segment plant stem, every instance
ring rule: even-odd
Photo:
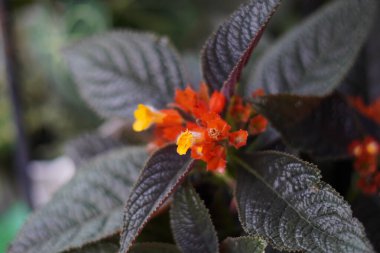
[[[7,85],[10,98],[13,120],[16,133],[16,152],[15,159],[17,180],[23,197],[30,206],[32,206],[31,195],[31,184],[29,176],[27,172],[28,159],[28,151],[22,117],[21,103],[17,70],[15,43],[12,32],[12,23],[9,5],[10,5],[10,0],[0,0],[0,21],[2,33],[5,60]]]

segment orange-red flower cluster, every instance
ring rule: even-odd
[[[267,119],[261,115],[253,108],[251,104],[244,102],[242,98],[238,96],[234,96],[232,99],[232,105],[229,113],[233,118],[235,123],[240,127],[245,129],[247,128],[250,135],[256,135],[261,133],[265,131],[267,127],[268,123]],[[262,88],[252,93],[252,97],[256,97],[264,95]]]
[[[176,142],[177,146],[177,153],[184,156],[190,148],[192,158],[202,160],[206,162],[208,170],[223,172],[226,166],[226,148],[229,145],[239,148],[247,144],[248,132],[235,126],[233,127],[225,120],[221,116],[222,112],[227,112],[237,123],[241,122],[246,123],[251,119],[249,126],[250,132],[257,134],[265,130],[266,124],[266,120],[252,110],[250,105],[244,104],[241,98],[235,97],[229,111],[226,108],[226,99],[222,93],[215,91],[210,97],[206,85],[202,84],[199,91],[195,92],[192,88],[188,87],[184,90],[177,90],[175,96],[174,103],[170,105],[174,109],[157,110],[151,107],[140,104],[135,112],[135,122],[133,126],[135,131],[141,131],[146,129],[155,123],[155,139],[153,143],[154,148],[170,142]],[[239,130],[233,132],[233,128]]]
[[[360,178],[358,182],[358,186],[364,193],[371,194],[375,194],[380,188],[380,171],[377,170],[378,165],[378,161],[380,149],[380,144],[373,138],[368,136],[361,141],[355,141],[350,144],[349,149],[350,154],[354,156],[355,160],[354,165],[355,170],[359,173]]]

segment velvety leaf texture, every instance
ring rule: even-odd
[[[115,151],[98,157],[86,164],[86,168],[80,171],[75,178],[59,191],[47,205],[32,215],[22,228],[19,234],[9,249],[9,253],[53,253],[81,247],[85,245],[116,234],[121,229],[123,208],[126,200],[137,178],[143,162],[147,156],[144,148],[127,148],[122,150]]]
[[[231,17],[223,24],[219,28],[207,41],[203,49],[202,56],[202,63],[203,75],[208,85],[214,90],[220,90],[223,85],[223,90],[226,95],[230,96],[234,90],[234,86],[240,77],[241,72],[248,60],[254,48],[258,42],[267,24],[282,0],[251,0],[243,5],[233,13]]]
[[[110,138],[103,137],[98,134],[94,133],[88,133],[79,137],[68,142],[65,146],[65,152],[74,162],[77,166],[91,159],[100,154],[122,146],[120,142],[114,139]]]
[[[145,166],[127,202],[124,213],[124,224],[121,239],[121,245],[120,252],[127,252],[137,236],[153,214],[164,202],[168,198],[175,188],[187,174],[191,170],[194,160],[188,155],[181,156],[177,154],[175,145],[170,145],[161,149],[154,153]]]
[[[129,253],[181,253],[177,248],[175,245],[168,244],[162,243],[140,243],[133,246]]]
[[[245,231],[250,234],[257,234],[263,237],[277,248],[293,251],[320,252],[354,252],[375,252],[367,239],[366,239],[363,226],[357,219],[353,218],[351,208],[338,193],[329,185],[321,181],[319,172],[315,166],[292,156],[277,152],[269,151],[257,153],[244,159],[236,159],[237,164],[239,165],[236,194],[240,219]]]
[[[221,246],[221,253],[264,253],[266,248],[267,244],[264,240],[258,237],[240,237],[236,238],[228,238],[224,240]]]
[[[111,240],[107,239],[92,243],[81,248],[77,248],[72,250],[65,251],[65,253],[115,253],[119,250],[119,245],[118,240],[114,240],[113,237]],[[115,238],[118,236],[114,236]]]
[[[183,253],[192,253],[196,252],[209,253],[218,253],[218,239],[208,211],[200,197],[190,185],[183,186],[175,193],[170,213],[172,231],[176,243]]]
[[[159,108],[163,107],[172,99],[176,87],[183,88],[185,84],[179,59],[176,52],[171,46],[167,38],[145,33],[126,31],[114,31],[85,40],[68,48],[64,52],[75,80],[83,97],[96,112],[105,118],[116,117],[131,117],[138,103],[145,103]]]
[[[258,88],[264,88],[267,93],[289,93],[303,95],[324,95],[329,93],[339,85],[351,67],[371,28],[377,5],[377,0],[337,0],[323,8],[312,16],[306,21],[291,31],[276,43],[273,47],[268,49],[267,52],[259,62],[253,77],[249,82],[247,94]]]
[[[348,154],[348,146],[353,140],[361,138],[363,133],[363,127],[357,113],[347,102],[341,95],[335,93],[326,97],[308,97],[293,95],[271,95],[259,98],[254,105],[271,123],[281,134],[283,138],[288,144],[297,149],[319,158],[329,158],[346,157]]]

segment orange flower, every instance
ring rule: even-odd
[[[191,158],[198,159],[204,161],[207,165],[207,170],[220,172],[224,172],[226,167],[226,148],[228,144],[238,149],[247,144],[248,132],[242,129],[235,131],[231,131],[232,128],[230,124],[222,118],[220,114],[225,110],[226,103],[226,99],[222,93],[218,91],[214,91],[210,97],[206,84],[201,84],[199,92],[195,92],[192,88],[188,87],[184,90],[177,90],[175,96],[175,103],[173,104],[177,110],[171,109],[157,110],[151,107],[140,104],[135,112],[135,116],[134,131],[140,131],[145,130],[153,124],[156,126],[154,133],[156,139],[148,146],[152,149],[163,145],[170,142],[176,142],[177,146],[177,153],[180,155],[186,155],[191,149]],[[237,123],[246,126],[249,119],[254,112],[250,104],[244,102],[239,96],[233,99],[233,105],[228,113],[237,113],[240,118]],[[257,123],[262,123],[255,129],[256,133],[262,131],[266,126],[263,117],[262,120],[256,112],[254,119],[260,119]]]
[[[198,97],[195,91],[189,87],[186,87],[186,89],[182,91],[183,90],[176,90],[175,97],[175,102],[178,106],[180,108],[184,111],[190,113],[192,113],[193,108],[194,108],[198,101]]]
[[[349,146],[349,152],[355,159],[354,164],[354,168],[358,173],[360,177],[358,182],[358,186],[364,193],[369,194],[375,194],[380,187],[380,174],[377,170],[378,165],[379,147],[379,143],[373,138],[367,135],[362,141],[356,140],[352,142]]]
[[[248,136],[248,132],[243,130],[238,130],[240,131],[233,132],[229,134],[229,143],[234,146],[234,147],[238,149],[239,148],[246,145],[247,140]]]
[[[252,106],[248,104],[244,104],[242,98],[238,96],[234,96],[232,99],[233,102],[230,113],[234,119],[238,121],[238,122],[242,122],[244,123],[248,121],[253,111],[252,108]]]
[[[348,151],[349,149],[349,154],[353,155],[354,157],[358,157],[362,154],[363,150],[363,147],[361,142],[357,140],[353,141],[349,146]]]
[[[380,98],[379,98],[371,104],[370,105],[366,105],[361,97],[350,97],[348,98],[352,106],[363,115],[373,120],[374,121],[378,124],[380,124]]]
[[[225,106],[226,100],[223,94],[215,90],[211,97],[209,101],[209,109],[211,112],[218,113],[218,114],[222,112],[223,111]]]
[[[265,95],[265,91],[262,89],[258,89],[254,91],[253,90],[252,94],[251,94],[253,98],[255,98],[260,97]]]
[[[362,190],[364,194],[372,195],[376,193],[378,189],[378,186],[371,180],[369,180],[365,178],[360,178],[357,183],[358,188]]]
[[[230,135],[231,126],[216,113],[211,111],[205,113],[198,118],[196,123],[191,122],[187,123],[187,130],[181,133],[177,140],[177,152],[182,155],[187,153],[188,149],[191,149],[191,158],[202,160],[207,163],[207,170],[222,172],[224,172],[226,165],[226,148],[224,146]],[[243,130],[240,131],[243,135]]]
[[[231,128],[231,127],[227,122],[220,118],[220,116],[216,114],[209,114],[207,118],[209,120],[205,121],[206,125],[207,132],[206,139],[213,141],[220,141],[226,139]]]
[[[205,150],[205,160],[204,160],[207,164],[207,170],[214,171],[216,171],[220,173],[224,173],[225,172],[226,164],[226,148],[220,145],[217,145],[213,147]]]
[[[165,110],[160,110],[160,113],[164,115],[164,117],[162,117],[161,121],[156,124],[159,126],[168,126],[179,125],[183,124],[184,120],[183,120],[181,115],[176,110],[172,109],[163,109]]]
[[[256,115],[255,117],[250,120],[249,127],[249,133],[253,135],[256,135],[262,133],[266,130],[268,123],[267,119],[265,118],[261,115]]]

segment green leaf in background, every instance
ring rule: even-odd
[[[51,253],[62,252],[70,249],[79,248],[83,246],[118,233],[121,228],[124,204],[137,178],[144,161],[147,156],[144,148],[125,148],[98,157],[86,164],[86,168],[80,171],[68,184],[55,194],[53,198],[46,206],[36,211],[24,225],[16,239],[12,244],[9,253]]]
[[[352,217],[352,212],[349,205],[344,200],[331,186],[321,181],[318,169],[313,165],[294,157],[280,152],[269,151],[255,154],[243,159],[235,158],[238,168],[238,173],[236,194],[240,219],[245,231],[250,234],[257,234],[278,248],[291,251],[322,252],[355,252],[360,253],[375,252],[367,239],[362,224],[356,219]]]
[[[293,95],[280,94],[261,97],[256,100],[255,107],[261,113],[271,122],[272,126],[280,132],[285,142],[298,150],[305,152],[315,157],[324,158],[330,158],[347,157],[349,144],[354,140],[363,137],[363,127],[356,112],[341,95],[334,93],[326,97],[309,97]]]
[[[1,211],[0,216],[0,252],[6,252],[7,249],[10,243],[14,238],[16,236],[17,232],[22,226],[26,219],[30,211],[25,203],[16,203],[12,205],[5,211]],[[4,189],[0,189],[0,191]]]
[[[80,136],[75,139],[68,141],[65,146],[65,154],[71,158],[74,162],[77,167],[94,157],[100,154],[122,146],[122,143],[110,137],[103,137],[97,133],[87,133]]]
[[[107,10],[102,2],[98,0],[85,0],[81,1],[68,1],[64,3],[58,9],[53,3],[35,3],[17,15],[17,24],[20,28],[20,40],[27,56],[31,58],[30,62],[38,62],[38,64],[32,64],[26,63],[31,74],[39,73],[41,79],[54,89],[55,93],[59,95],[67,104],[73,106],[77,110],[81,110],[85,113],[87,108],[80,97],[75,85],[69,74],[61,53],[62,48],[69,43],[77,39],[81,39],[104,31],[110,27],[111,14]]]
[[[121,245],[120,252],[124,253],[127,252],[136,238],[153,214],[162,206],[165,201],[193,167],[194,161],[189,155],[181,156],[176,153],[176,145],[169,145],[159,150],[151,156],[141,173],[139,178],[132,191],[126,205],[124,213],[124,224],[121,237]]]
[[[251,237],[245,236],[247,237],[229,238],[226,239],[222,242],[221,247],[221,252],[224,253],[264,253],[267,245],[266,241],[258,237]]]
[[[203,49],[202,56],[202,63],[203,75],[208,85],[214,90],[219,90],[223,87],[224,92],[227,96],[231,96],[234,91],[234,86],[239,79],[243,68],[247,62],[254,48],[258,42],[267,24],[281,2],[281,0],[250,0],[233,13],[231,17],[223,24],[219,28],[207,41]]]
[[[162,243],[140,243],[135,245],[134,245],[129,252],[130,253],[180,253],[180,252],[175,245],[168,244]]]
[[[81,94],[87,103],[100,115],[106,118],[115,117],[127,118],[132,116],[137,104],[144,103],[160,108],[164,107],[168,102],[172,101],[176,86],[183,89],[185,85],[180,61],[176,52],[165,37],[159,37],[151,34],[128,31],[113,31],[87,39],[68,48],[63,52],[69,64],[70,68]]]
[[[272,47],[267,50],[267,52],[259,62],[257,68],[248,84],[246,94],[251,94],[251,92],[259,88],[264,88],[267,93],[289,93],[303,95],[324,95],[329,93],[337,87],[352,66],[371,28],[376,11],[377,0],[339,0],[333,2],[313,15],[308,20],[289,32]]]
[[[189,184],[182,187],[175,193],[170,213],[172,230],[176,243],[183,253],[192,253],[196,252],[209,253],[218,253],[218,240],[214,226],[212,223],[209,212],[201,199],[194,189]]]

